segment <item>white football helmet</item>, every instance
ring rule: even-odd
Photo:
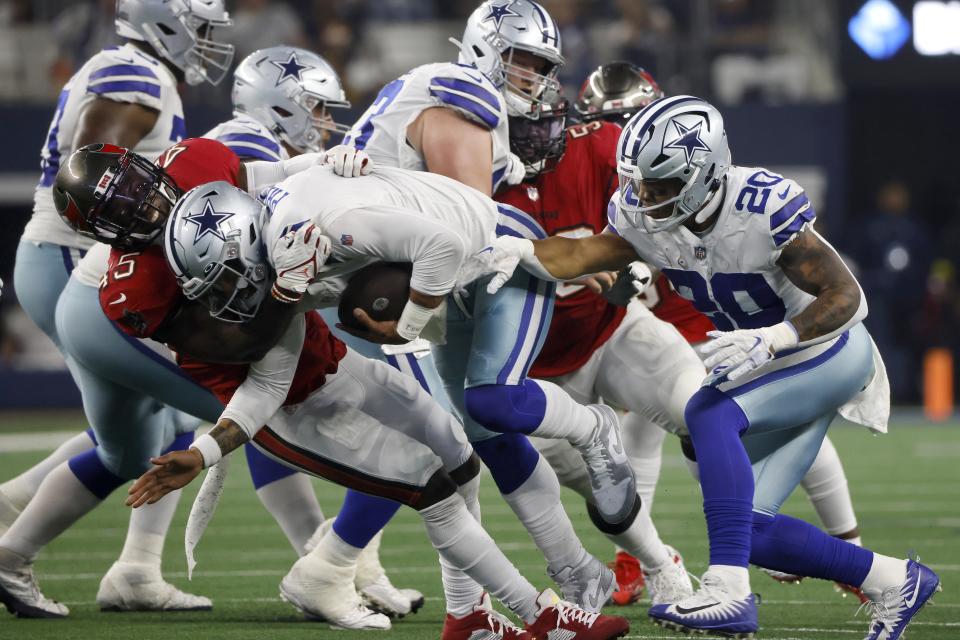
[[[617,160],[620,188],[619,207],[631,225],[638,227],[643,226],[650,234],[674,228],[705,206],[719,189],[732,161],[722,118],[717,109],[702,99],[691,96],[679,95],[656,100],[634,115],[623,129],[618,142]],[[656,205],[642,206],[638,197],[642,180],[674,179],[680,179],[684,184],[678,195]],[[648,214],[672,205],[672,212],[666,216]]]
[[[122,38],[146,42],[161,56],[183,71],[185,80],[189,85],[198,85],[205,81],[217,85],[228,72],[234,56],[234,46],[214,39],[215,31],[232,25],[232,21],[224,7],[224,0],[117,0],[115,24],[117,34]]]
[[[301,152],[323,151],[325,130],[343,135],[350,129],[349,125],[337,123],[327,109],[350,109],[350,104],[346,98],[338,75],[323,57],[306,50],[288,46],[276,46],[254,52],[241,61],[235,72],[232,98],[235,114],[246,114],[271,129],[290,145]]]
[[[200,301],[209,309],[211,316],[227,322],[243,323],[254,318],[268,290],[270,270],[262,240],[263,205],[243,191],[224,181],[218,181],[196,187],[182,197],[167,220],[164,231],[164,249],[167,261],[176,276],[186,298]]]
[[[542,6],[531,0],[486,0],[468,18],[461,43],[454,41],[460,48],[459,63],[474,64],[503,92],[510,115],[538,119],[542,103],[555,99],[561,88],[556,76],[564,62],[561,52],[560,32],[556,23]],[[540,73],[533,73],[513,63],[515,51],[525,51],[543,59],[544,65]],[[517,77],[531,82],[530,88],[517,85]]]

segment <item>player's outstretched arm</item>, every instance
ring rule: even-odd
[[[129,148],[136,146],[155,126],[159,115],[157,111],[139,104],[125,103],[98,97],[86,105],[81,113],[72,148],[77,149],[85,145],[95,143],[110,143]]]
[[[144,474],[129,488],[126,505],[136,508],[146,504],[154,504],[169,493],[187,485],[206,467],[216,464],[222,456],[241,446],[249,440],[248,434],[238,425],[229,419],[221,419],[209,433],[199,438],[189,450],[176,451],[151,459],[151,463],[156,465]]]
[[[817,297],[803,311],[789,320],[798,334],[800,346],[822,342],[833,338],[865,318],[868,312],[865,297],[858,283],[843,261],[831,245],[809,226],[784,248],[777,263],[791,282],[802,290]]]

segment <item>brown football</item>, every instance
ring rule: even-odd
[[[391,263],[379,262],[367,266],[355,273],[351,278],[342,294],[338,309],[338,315],[341,323],[352,328],[363,328],[353,315],[353,309],[358,308],[363,309],[370,317],[377,321],[398,320],[409,297],[409,285],[412,268],[411,263]]]

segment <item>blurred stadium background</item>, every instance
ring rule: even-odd
[[[668,93],[692,93],[712,100],[724,111],[736,164],[761,164],[790,174],[806,187],[818,211],[821,230],[855,264],[871,305],[868,325],[888,364],[896,403],[926,404],[932,416],[944,417],[951,412],[955,382],[949,370],[960,346],[955,327],[960,319],[957,268],[960,264],[960,182],[957,178],[960,89],[960,2],[894,0],[543,0],[561,26],[566,64],[562,76],[568,95],[575,94],[583,78],[600,62],[626,59],[649,69]],[[60,87],[87,57],[113,41],[113,0],[1,0],[0,5],[0,124],[5,152],[0,157],[0,275],[8,284],[0,308],[0,409],[79,405],[79,398],[54,347],[19,309],[11,283],[16,243],[30,213],[41,148]],[[236,61],[258,48],[284,42],[313,48],[331,60],[343,77],[358,115],[382,84],[420,63],[453,58],[456,51],[446,38],[459,35],[476,0],[228,0],[236,25],[230,37],[237,47]],[[198,135],[229,115],[229,81],[218,87],[190,87],[184,96],[188,134]]]

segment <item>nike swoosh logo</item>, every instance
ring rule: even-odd
[[[761,342],[761,338],[757,337],[755,343],[750,347],[749,351],[751,351],[757,347]]]
[[[778,193],[778,197],[782,200],[785,200],[790,190],[790,186],[788,185],[782,192]]]
[[[699,611],[703,610],[719,605],[718,601],[704,605],[687,609],[682,607],[678,605],[676,608],[677,613],[684,615],[690,614]]]
[[[109,305],[113,305],[118,304],[125,302],[127,298],[125,294],[126,293],[121,293],[119,297],[115,300],[109,303]]]
[[[478,252],[477,251],[477,255],[493,251],[493,247],[492,246],[488,246]]]
[[[914,586],[913,592],[910,598],[905,600],[905,604],[907,608],[912,608],[917,601],[920,583],[920,576],[918,576]]]

